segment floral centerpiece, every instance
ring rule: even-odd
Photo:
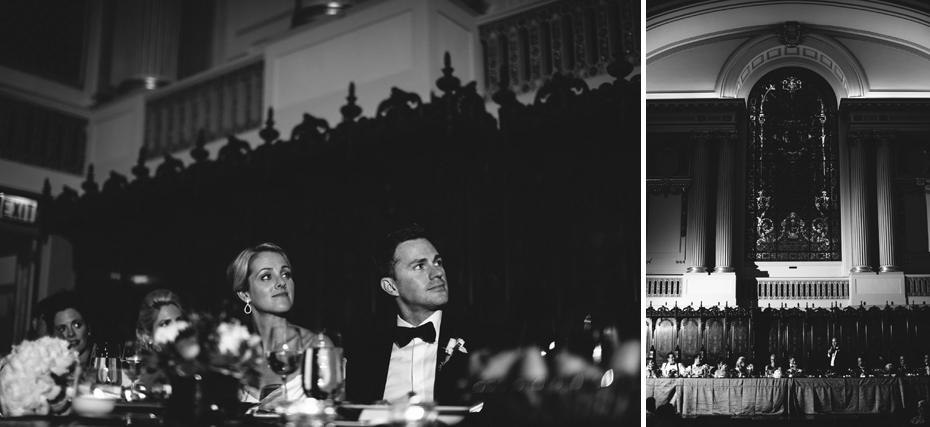
[[[235,319],[195,313],[186,321],[178,321],[157,330],[153,338],[155,346],[154,362],[169,378],[171,393],[166,409],[169,417],[198,425],[210,425],[241,415],[237,408],[240,388],[246,386],[254,388],[259,385],[260,377],[259,368],[268,363],[261,350],[261,338],[249,332],[247,328]]]
[[[53,411],[52,406],[55,402],[62,401],[67,389],[67,378],[77,359],[77,353],[69,348],[68,342],[58,338],[44,337],[34,341],[26,341],[12,348],[12,353],[0,360],[0,412],[5,416],[46,415]]]
[[[242,385],[257,387],[260,379],[259,367],[267,364],[260,347],[260,337],[251,333],[238,320],[204,314],[191,314],[188,321],[178,321],[157,330],[154,337],[158,366],[170,376],[189,377],[210,372],[237,378]]]

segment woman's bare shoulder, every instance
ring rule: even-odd
[[[298,342],[297,347],[302,350],[309,348],[313,340],[318,334],[318,333],[309,329],[302,327],[298,325],[293,325],[297,330],[299,335],[297,338]]]

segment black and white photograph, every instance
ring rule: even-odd
[[[0,2],[0,426],[636,426],[644,422],[642,383],[643,249],[643,3],[631,0],[7,0]]]
[[[649,0],[645,12],[644,254],[644,337],[640,363],[645,374],[644,411],[648,426],[886,426],[923,425],[930,417],[930,215],[930,2],[909,0],[703,1]]]

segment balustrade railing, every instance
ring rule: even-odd
[[[930,296],[930,275],[906,275],[905,278],[906,291],[908,297],[923,296],[923,297]]]
[[[682,293],[682,276],[649,276],[646,278],[647,290],[647,297],[658,298],[681,297]]]
[[[637,57],[638,45],[635,28],[638,21],[638,14],[632,1],[573,1],[563,0],[480,26],[479,31],[483,50],[486,93],[492,94],[501,89],[508,89],[515,93],[526,93],[536,89],[555,72],[572,73],[575,77],[582,78],[605,74],[607,65],[624,57]]]
[[[192,82],[181,82],[164,90],[166,95],[156,95],[147,100],[145,110],[145,139],[146,155],[151,158],[193,147],[200,131],[204,131],[204,137],[209,141],[255,129],[261,126],[264,76],[264,61],[255,61],[202,80],[194,78]]]
[[[757,294],[759,300],[786,299],[849,299],[849,279],[777,279],[759,278],[757,285]]]
[[[35,104],[11,98],[0,96],[0,158],[69,173],[82,174],[84,169],[87,139],[87,119]]]

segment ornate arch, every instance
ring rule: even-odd
[[[749,40],[734,51],[723,65],[717,79],[715,90],[721,98],[747,98],[752,87],[759,79],[770,71],[780,67],[793,66],[807,68],[821,75],[832,87],[836,95],[837,101],[845,97],[862,97],[868,93],[868,81],[862,66],[844,46],[831,38],[820,34],[808,34],[801,45],[794,47],[788,47],[782,44],[774,34],[765,34]]]

